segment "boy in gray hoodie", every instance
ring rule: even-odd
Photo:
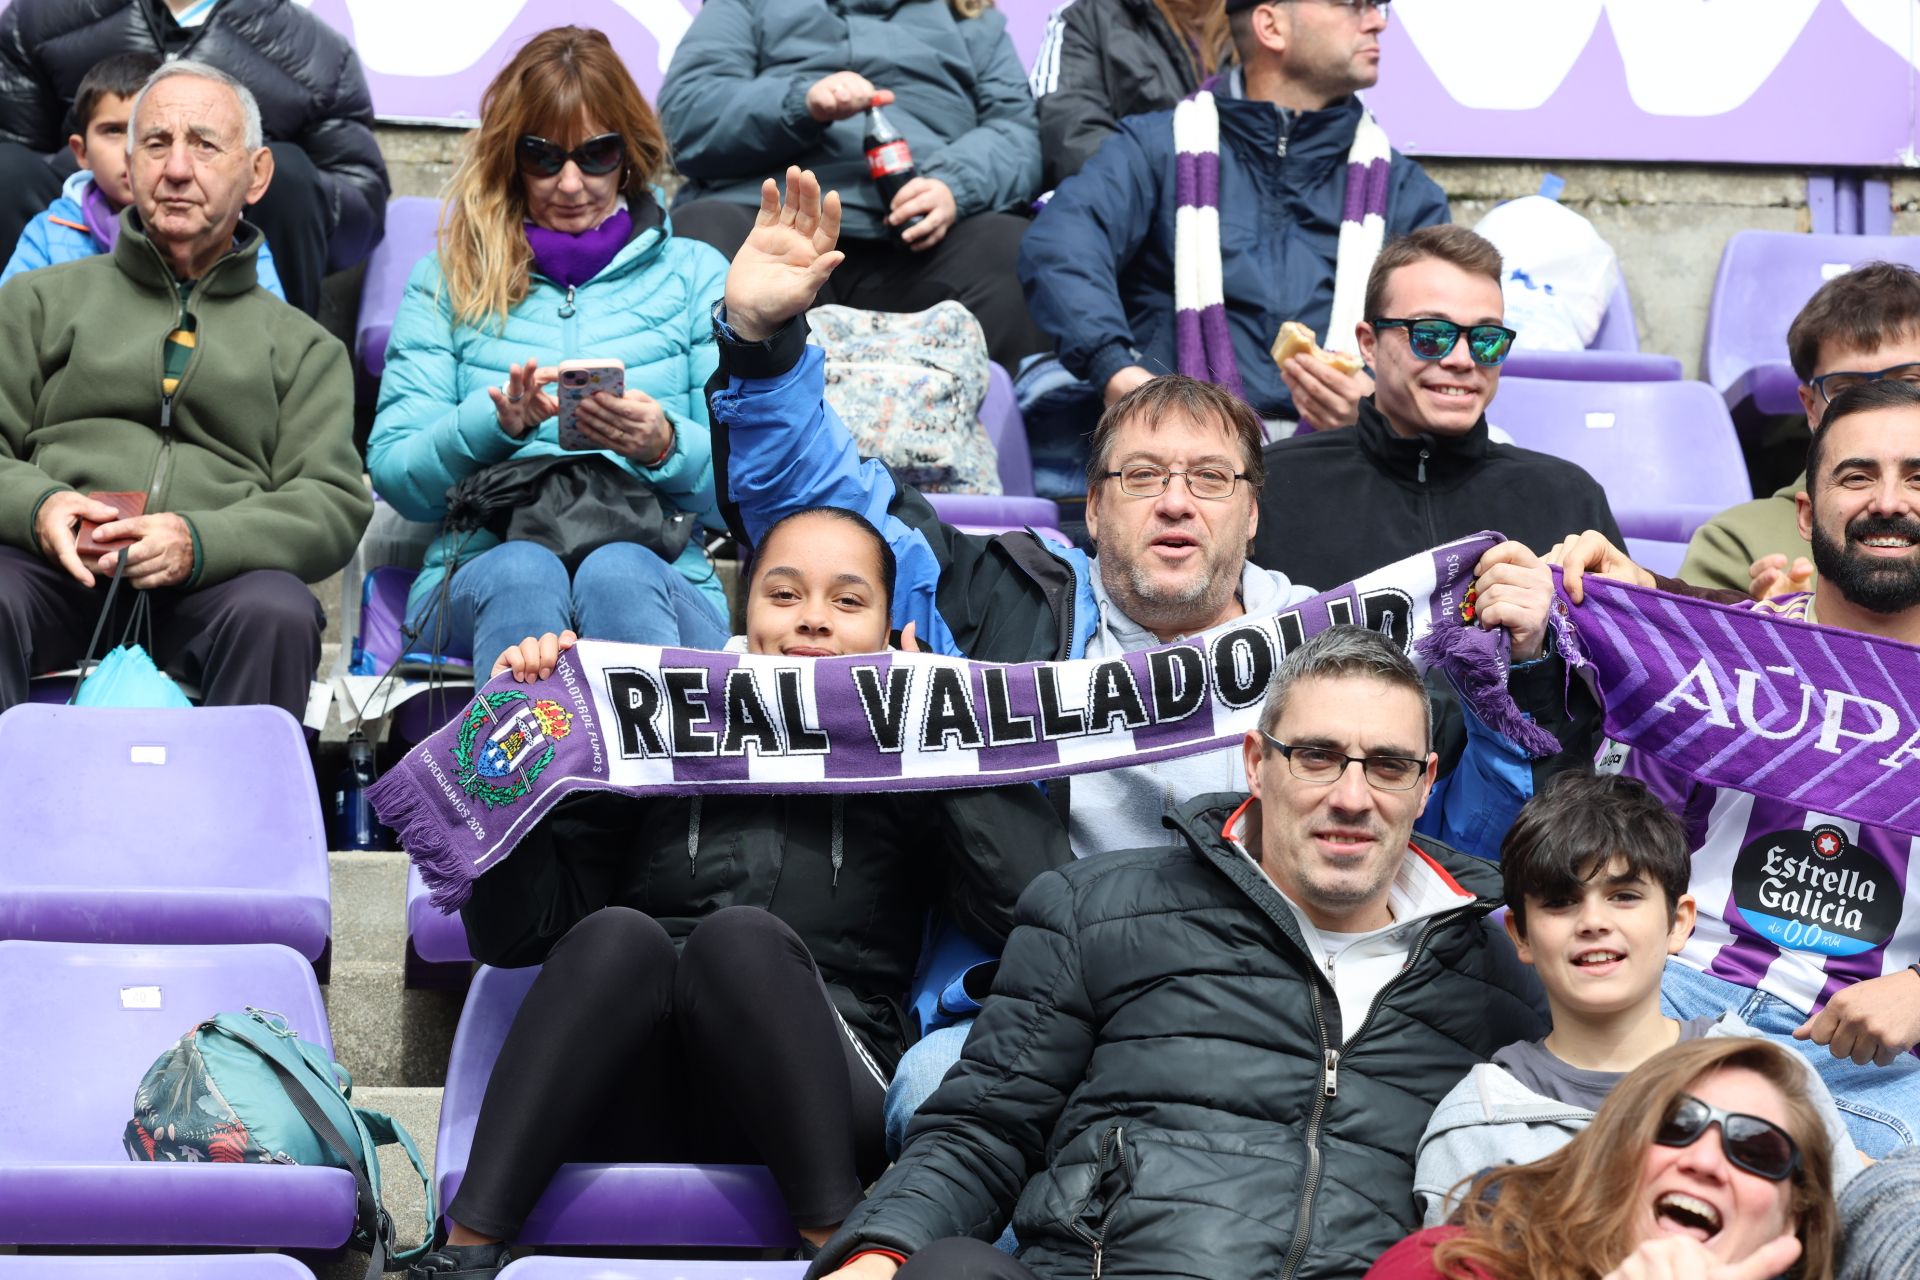
[[[1416,1152],[1415,1196],[1426,1227],[1446,1222],[1465,1180],[1496,1164],[1532,1162],[1554,1152],[1587,1125],[1606,1094],[1633,1068],[1677,1042],[1709,1035],[1751,1035],[1733,1010],[1683,1023],[1662,1014],[1661,981],[1668,956],[1680,950],[1692,932],[1697,908],[1689,889],[1688,839],[1680,821],[1636,780],[1574,771],[1560,775],[1521,810],[1500,849],[1509,933],[1522,960],[1534,966],[1548,997],[1553,1029],[1542,1040],[1509,1044],[1468,1074],[1436,1108]],[[1830,1097],[1809,1068],[1810,1085],[1834,1144],[1836,1193],[1862,1164]]]

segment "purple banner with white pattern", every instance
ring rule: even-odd
[[[1913,162],[1916,129],[1915,80],[1920,61],[1920,0],[1474,0],[1395,0],[1382,42],[1382,80],[1366,99],[1398,148],[1417,155],[1887,167]],[[673,54],[701,6],[695,0],[296,0],[352,39],[364,63],[378,114],[392,120],[472,121],[489,79],[532,34],[555,25],[577,23],[605,30],[652,101]],[[1023,65],[1042,65],[1056,0],[1000,0]],[[861,50],[849,50],[850,69],[861,70]]]
[[[1607,734],[1710,786],[1728,787],[1789,803],[1794,807],[1920,836],[1920,648],[1860,633],[1815,625],[1755,609],[1719,605],[1588,577],[1585,604],[1563,610],[1581,661],[1589,664],[1603,699]]]

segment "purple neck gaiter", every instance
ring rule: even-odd
[[[596,228],[576,234],[547,229],[530,222],[525,224],[525,231],[538,272],[562,286],[573,287],[586,283],[607,266],[627,243],[634,223],[630,214],[625,208],[618,210]]]
[[[106,252],[111,252],[115,245],[120,227],[118,211],[114,209],[96,183],[90,181],[85,186],[82,198],[83,218],[91,232]]]

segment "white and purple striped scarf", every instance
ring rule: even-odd
[[[1216,383],[1238,396],[1245,396],[1232,347],[1224,300],[1219,225],[1220,159],[1218,108],[1214,94],[1205,87],[1176,106],[1173,123],[1176,152],[1175,296],[1176,310],[1176,358],[1180,373]],[[1364,109],[1349,152],[1343,218],[1338,240],[1334,296],[1325,346],[1330,351],[1357,352],[1356,324],[1361,320],[1367,278],[1384,239],[1392,151],[1384,131]]]

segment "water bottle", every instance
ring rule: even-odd
[[[365,793],[376,779],[373,744],[356,728],[348,739],[348,763],[337,776],[333,798],[331,844],[332,849],[361,851],[392,849],[391,832],[380,823]]]
[[[885,206],[889,209],[898,192],[917,175],[909,144],[886,117],[881,107],[893,100],[892,92],[883,90],[876,93],[867,111],[863,144],[870,176],[880,192]],[[896,239],[909,227],[921,222],[924,215],[916,215],[905,223],[888,229]]]

